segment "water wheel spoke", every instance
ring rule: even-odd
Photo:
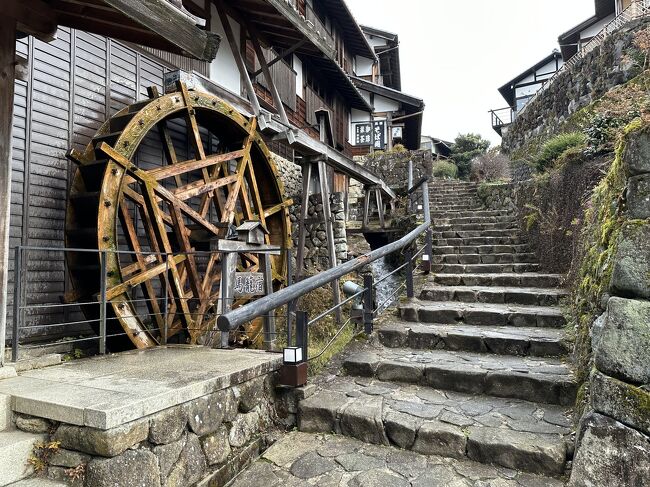
[[[166,262],[147,269],[125,281],[106,290],[107,300],[111,300],[148,280],[165,273],[168,268],[168,264]],[[175,268],[175,264],[179,264],[185,260],[187,256],[181,255],[170,257],[169,264],[169,268]]]
[[[141,272],[147,272],[147,259],[142,253],[142,249],[139,242],[134,224],[126,204],[120,204],[120,220],[124,229],[128,247],[136,261],[135,263]],[[163,320],[156,293],[153,287],[151,279],[147,279],[141,283],[144,296],[146,297],[146,305],[150,312],[154,316],[159,329],[164,325]]]
[[[244,150],[239,150],[227,153],[211,155],[202,160],[190,160],[176,163],[172,166],[166,166],[146,171],[149,176],[158,181],[166,179],[173,176],[177,176],[201,169],[213,166],[220,167],[233,160],[238,159],[244,155]]]
[[[230,184],[237,180],[237,176],[228,176],[223,178],[213,178],[207,183],[200,181],[193,182],[174,190],[173,193],[178,199],[185,201],[194,197],[209,193],[217,189]]]
[[[174,224],[174,231],[182,251],[187,255],[187,259],[185,260],[185,264],[190,286],[194,297],[201,299],[203,295],[202,288],[196,264],[195,256],[191,253],[195,250],[191,246],[187,233],[183,217],[177,205],[171,204],[169,206]]]

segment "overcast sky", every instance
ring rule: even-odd
[[[458,133],[476,132],[498,144],[500,137],[492,130],[488,110],[507,106],[497,89],[508,81],[551,53],[557,46],[558,36],[594,14],[594,0],[346,0],[359,23],[399,34],[403,92],[425,99],[426,106],[423,134],[453,141]]]

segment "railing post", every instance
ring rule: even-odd
[[[287,315],[286,319],[287,333],[287,346],[291,346],[292,338],[292,315],[296,302],[291,300],[287,305]],[[293,281],[292,270],[292,262],[291,249],[287,249],[287,274],[286,279],[287,283],[287,287],[292,285]]]
[[[363,315],[364,331],[368,336],[373,332],[374,324],[373,322],[374,318],[374,313],[373,306],[374,302],[373,298],[374,294],[374,278],[372,274],[366,274],[364,277],[364,286],[365,290],[363,296]]]
[[[105,354],[106,352],[107,329],[106,312],[107,311],[106,304],[106,282],[107,262],[106,264],[107,251],[103,250],[100,254],[100,324],[99,328],[100,332],[99,343],[99,354]]]
[[[426,233],[426,249],[422,259],[423,261],[423,268],[424,272],[429,273],[431,272],[432,260],[432,230],[430,226]],[[422,189],[423,197],[423,204],[425,220],[431,217],[429,196],[429,192],[428,179],[423,185]]]
[[[307,312],[303,311],[296,311],[296,347],[301,347],[303,355],[303,360],[307,361],[309,357],[308,354],[308,316]]]
[[[17,362],[19,350],[18,350],[20,327],[20,323],[22,291],[22,250],[20,246],[15,247],[14,268],[14,296],[13,309],[12,332],[12,362]],[[5,337],[0,337],[0,339],[5,340]]]
[[[413,163],[412,159],[409,159],[408,164],[408,172],[407,179],[408,191],[409,189],[410,191],[413,186]],[[414,197],[412,193],[408,198],[408,206],[407,204],[409,214],[412,212],[413,208],[413,201]]]
[[[407,298],[414,298],[413,272],[413,254],[411,249],[409,245],[409,247],[406,251],[405,255],[406,261],[406,282]]]

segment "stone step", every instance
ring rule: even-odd
[[[510,273],[488,274],[468,274],[437,274],[430,277],[429,279],[431,283],[449,286],[489,286],[524,287],[528,288],[533,287],[537,288],[560,287],[564,279],[563,275],[557,274],[535,273]]]
[[[454,301],[470,303],[499,303],[544,306],[558,306],[561,299],[568,296],[568,292],[562,289],[554,288],[535,288],[488,286],[447,286],[427,285],[421,290],[420,299],[432,301]]]
[[[462,204],[454,205],[446,204],[442,205],[434,203],[430,203],[430,209],[434,211],[451,212],[465,212],[463,211],[472,212],[482,210],[485,208],[479,204]]]
[[[558,358],[527,357],[441,350],[416,350],[405,348],[391,348],[377,347],[371,352],[351,354],[344,360],[343,368],[349,376],[374,378],[385,382],[408,383],[444,390],[517,399],[528,401],[569,406],[574,405],[577,389],[577,384],[568,367]]]
[[[510,264],[433,264],[431,268],[432,272],[443,274],[455,274],[468,273],[472,274],[495,273],[530,273],[538,271],[540,267],[539,264],[529,263],[514,263]]]
[[[484,217],[516,217],[516,214],[507,210],[484,210],[472,211],[463,211],[457,212],[432,210],[431,215],[433,219],[442,218],[461,218]]]
[[[520,237],[520,230],[515,228],[509,229],[474,230],[445,230],[441,231],[434,229],[432,235],[434,239],[468,238],[484,238],[488,237],[509,238],[515,238]]]
[[[465,458],[455,459],[419,454],[412,451],[405,451],[392,446],[368,444],[357,439],[340,435],[291,431],[276,442],[241,475],[237,477],[229,487],[268,487],[281,485],[288,487],[316,486],[329,487],[369,487],[373,486],[388,487],[443,487],[447,486],[466,487],[470,486],[519,487],[562,487],[562,480],[483,464]]]
[[[436,255],[459,254],[479,254],[483,255],[496,254],[521,253],[530,253],[530,245],[474,245],[472,246],[437,246],[433,248],[433,254]]]
[[[45,441],[46,435],[37,435],[15,430],[7,430],[0,432],[0,486],[8,485],[12,483],[17,482],[30,476],[34,473],[33,467],[29,465],[28,460],[34,449],[34,444],[39,441]]]
[[[516,222],[502,222],[498,223],[469,223],[447,224],[442,224],[436,223],[432,226],[434,231],[443,232],[453,231],[457,232],[470,231],[479,231],[502,230],[519,230],[518,226]]]
[[[554,328],[561,328],[567,323],[559,307],[513,305],[509,304],[442,302],[422,301],[414,299],[399,306],[400,317],[407,321],[412,322],[446,324],[460,324],[480,326],[500,326]]]
[[[477,216],[455,217],[434,217],[434,225],[445,225],[468,224],[495,223],[510,223],[517,224],[518,220],[515,215],[503,215],[499,216]]]
[[[435,252],[431,260],[435,264],[498,264],[521,263],[535,263],[537,259],[535,254],[531,253],[502,253],[480,254],[462,254],[456,253],[437,255]]]
[[[434,246],[459,246],[510,245],[519,245],[526,244],[527,242],[526,238],[519,235],[515,236],[489,237],[484,236],[474,237],[459,237],[437,238],[433,239]]]
[[[12,411],[11,406],[11,396],[4,394],[0,394],[0,432],[9,429],[11,426]]]
[[[564,473],[569,450],[570,424],[562,407],[485,396],[447,392],[414,385],[398,385],[371,380],[361,381],[351,378],[339,377],[316,394],[299,403],[299,431],[315,433],[337,433],[372,444],[392,445],[426,455],[434,455],[464,460],[468,458],[482,463],[551,476],[559,476]],[[478,483],[449,483],[445,480],[431,478],[428,482],[415,484],[423,487],[480,485]],[[539,484],[525,483],[516,485],[558,485],[550,479]],[[406,482],[402,484],[354,484],[363,485],[407,486],[411,483]],[[487,485],[510,485],[505,482]]]
[[[495,327],[464,325],[437,325],[402,322],[394,319],[387,323],[377,326],[378,338],[381,344],[390,348],[409,348],[419,350],[440,350],[461,351],[502,355],[532,356],[543,357],[563,357],[569,352],[569,348],[564,340],[564,334],[562,330],[546,328],[506,327]]]

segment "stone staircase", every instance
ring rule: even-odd
[[[569,349],[563,339],[564,318],[558,304],[566,294],[560,287],[561,275],[542,273],[517,225],[516,214],[484,209],[473,183],[447,182],[434,184],[430,192],[434,237],[433,271],[417,298],[399,305],[399,315],[381,319],[370,342],[351,345],[344,360],[342,373],[320,379],[319,391],[299,404],[299,430],[307,432],[333,432],[375,444],[392,445],[426,455],[436,455],[512,469],[512,477],[534,474],[511,485],[562,485],[561,479],[570,465],[573,445],[571,423],[567,415],[576,398],[576,384],[565,361]],[[466,477],[459,477],[459,485],[468,485]]]

